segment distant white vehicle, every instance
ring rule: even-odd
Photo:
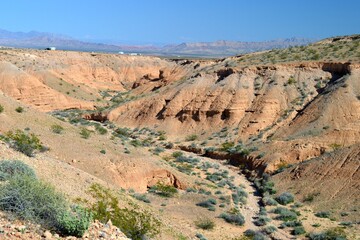
[[[140,54],[136,53],[131,53],[128,55],[132,56],[136,56]]]
[[[56,47],[49,47],[44,50],[52,50],[52,51],[56,50]]]
[[[125,53],[121,51],[117,52],[122,55]]]

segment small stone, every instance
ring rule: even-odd
[[[99,237],[102,238],[106,238],[107,236],[108,235],[104,232],[102,230],[99,234]]]
[[[59,234],[54,234],[54,238],[56,239],[60,238]]]
[[[114,227],[113,226],[111,219],[110,218],[108,222],[107,223],[107,224],[109,227],[110,228]]]
[[[44,237],[46,239],[51,239],[52,237],[52,235],[50,231],[46,230],[43,234],[42,237]]]

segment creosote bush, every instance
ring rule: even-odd
[[[14,110],[19,113],[21,113],[25,110],[23,108],[19,106],[20,107],[18,107]]]
[[[131,208],[126,207],[122,208],[119,207],[119,201],[116,195],[109,190],[104,188],[98,184],[93,184],[90,188],[89,192],[93,197],[97,201],[89,206],[93,214],[93,218],[105,223],[111,220],[114,225],[118,227],[127,236],[134,240],[141,240],[147,237],[153,238],[155,236],[160,233],[160,221],[154,218],[150,212],[144,210],[140,210],[136,205]]]
[[[51,129],[53,133],[60,134],[62,133],[64,129],[61,125],[55,124],[51,126]]]
[[[178,192],[176,188],[174,186],[163,184],[165,183],[159,182],[156,185],[152,186],[149,190],[149,192],[154,193],[160,196],[165,197],[174,197],[177,192]]]
[[[89,138],[91,133],[88,129],[84,128],[81,128],[80,133],[81,137],[85,139],[88,139]]]
[[[4,108],[1,104],[0,106],[0,112],[1,114],[4,110]]]
[[[198,219],[194,222],[196,226],[197,227],[201,229],[208,230],[210,230],[214,229],[215,225],[215,222],[208,218],[202,218]]]
[[[0,209],[4,211],[8,211],[16,215],[18,218],[35,222],[35,223],[40,224],[44,227],[55,230],[62,235],[72,235],[80,238],[88,228],[92,219],[91,214],[87,211],[79,207],[75,207],[71,210],[64,196],[61,194],[55,191],[53,187],[37,179],[35,175],[28,169],[23,167],[21,168],[27,169],[23,174],[22,171],[16,172],[10,177],[6,183],[0,184]]]
[[[285,192],[279,195],[279,196],[275,198],[277,202],[281,204],[282,205],[286,205],[292,202],[294,202],[294,198],[293,194],[292,194],[288,192]]]
[[[232,209],[226,213],[222,213],[219,217],[224,219],[227,222],[236,225],[240,226],[244,225],[245,221],[245,219],[243,215],[237,210],[236,209]]]
[[[22,162],[18,160],[3,160],[1,161],[0,162],[0,181],[5,181],[16,175],[24,175],[36,178],[35,172],[29,166]]]
[[[4,137],[2,137],[2,139],[9,143],[11,147],[20,152],[21,152],[30,157],[34,156],[34,151],[37,150],[41,151],[45,151],[46,149],[41,143],[39,138],[34,134],[30,134],[26,133],[25,132],[18,129],[14,132],[10,131],[6,133]]]
[[[186,136],[185,140],[188,141],[193,141],[198,139],[198,136],[196,134],[193,134]]]

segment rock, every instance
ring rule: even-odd
[[[46,230],[43,234],[42,237],[44,237],[46,239],[52,239],[52,235],[50,231]]]

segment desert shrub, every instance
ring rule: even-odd
[[[4,110],[4,108],[1,104],[0,106],[0,112],[1,114]]]
[[[262,230],[267,234],[268,234],[268,235],[273,233],[277,231],[277,228],[275,226],[271,225],[267,226]]]
[[[0,161],[0,181],[4,181],[8,180],[12,177],[20,174],[22,175],[26,175],[30,177],[36,178],[35,172],[29,166],[22,162],[18,160],[2,160],[4,161]]]
[[[288,221],[293,221],[297,219],[297,214],[293,211],[287,209],[287,208],[282,207],[278,207],[274,209],[273,212],[278,215],[276,218],[277,220]]]
[[[176,151],[172,153],[172,155],[175,159],[176,158],[183,156],[183,153],[179,151]]]
[[[196,228],[197,227],[201,229],[208,230],[212,230],[215,226],[215,222],[208,218],[201,218],[195,221]]]
[[[246,240],[263,240],[267,239],[261,232],[252,230],[250,229],[249,229],[245,231],[244,234]]]
[[[76,210],[70,211],[67,202],[62,194],[56,192],[53,187],[34,178],[34,176],[22,174],[12,176],[7,183],[0,186],[0,209],[2,210],[11,212],[21,219],[33,221],[45,227],[55,230],[64,235],[68,235],[81,236],[87,229],[91,221],[91,214],[83,210]]]
[[[315,216],[321,218],[329,218],[330,217],[330,213],[325,211],[322,211],[315,213]]]
[[[174,186],[163,184],[165,183],[159,182],[156,185],[152,186],[149,190],[149,192],[154,193],[160,196],[165,197],[172,197],[178,192],[176,188]]]
[[[185,140],[188,141],[193,141],[198,139],[198,136],[196,134],[193,134],[186,136]]]
[[[89,138],[91,133],[88,129],[84,128],[81,128],[80,133],[81,137],[85,139],[88,139]]]
[[[135,146],[133,147],[137,147],[142,146],[142,142],[136,139],[130,141],[130,145]]]
[[[201,207],[206,208],[211,211],[214,211],[215,210],[215,206],[217,203],[217,201],[215,199],[211,198],[210,199],[203,201],[200,202],[196,204],[196,206],[200,206]]]
[[[61,125],[55,124],[51,126],[51,129],[53,133],[60,134],[62,133],[64,129]]]
[[[175,161],[177,162],[186,163],[194,164],[194,165],[200,162],[200,160],[196,158],[191,157],[187,157],[182,155],[183,156],[180,156],[176,157]]]
[[[282,205],[286,205],[292,202],[294,202],[294,198],[293,194],[292,194],[288,192],[285,192],[279,195],[279,196],[275,198],[277,202],[281,204]]]
[[[305,234],[306,232],[303,226],[296,226],[296,228],[295,226],[291,232],[292,235],[298,235]]]
[[[21,113],[25,110],[23,108],[19,106],[20,107],[18,107],[14,110],[19,113]]]
[[[23,153],[28,156],[31,157],[34,155],[34,151],[37,150],[43,151],[45,148],[41,143],[38,137],[34,134],[28,134],[18,129],[14,132],[10,131],[5,134],[5,141],[9,143],[11,147],[18,151]]]
[[[99,151],[101,152],[99,153],[106,154],[106,150],[103,149]]]
[[[130,136],[130,133],[128,128],[118,128],[114,130],[113,134],[117,137],[126,137],[126,138]]]
[[[144,210],[140,210],[135,206],[132,208],[120,208],[119,205],[118,198],[108,189],[106,189],[101,186],[97,184],[93,184],[90,188],[90,193],[95,199],[97,201],[89,206],[92,211],[94,218],[106,224],[110,219],[114,225],[118,227],[124,233],[129,237],[134,240],[140,240],[145,238],[145,236],[152,238],[158,234],[160,226],[160,221],[154,218],[150,212]]]
[[[308,237],[309,237],[310,240],[346,240],[348,239],[344,230],[345,229],[343,229],[339,227],[334,227],[336,228],[331,228],[323,232],[319,233],[310,233]]]
[[[274,206],[278,205],[278,202],[274,199],[270,197],[264,197],[262,200],[264,204],[264,205],[269,206]]]
[[[271,219],[265,216],[259,216],[257,220],[254,221],[254,224],[257,226],[265,226],[269,221],[270,223]]]
[[[109,131],[105,128],[101,126],[96,126],[96,130],[99,134],[104,135]]]
[[[303,226],[301,222],[302,221],[286,221],[288,222],[284,222],[278,227],[282,229],[288,227],[296,227]]]
[[[57,217],[57,228],[61,233],[65,235],[69,235],[77,237],[82,237],[87,229],[88,229],[92,221],[92,213],[88,210],[79,206],[75,205],[76,206],[72,206],[70,211],[60,211],[60,212]]]
[[[147,198],[146,194],[142,194],[136,193],[131,196],[140,201],[142,201],[146,203],[150,203],[151,201]]]
[[[230,211],[226,213],[222,213],[219,217],[224,219],[227,222],[236,225],[240,226],[244,225],[245,221],[245,219],[243,215],[240,212],[236,211]]]
[[[153,153],[156,155],[160,155],[159,154],[165,151],[164,148],[160,147],[156,147],[153,149]]]

